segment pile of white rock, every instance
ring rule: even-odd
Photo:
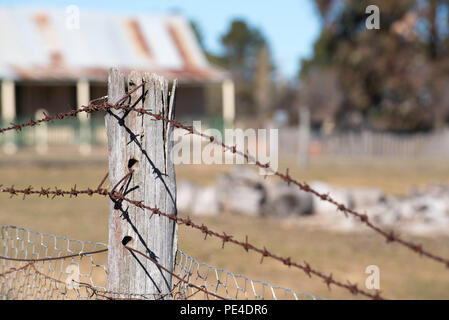
[[[266,216],[293,219],[299,223],[311,222],[315,225],[340,230],[352,231],[361,229],[360,222],[353,218],[346,218],[342,213],[337,211],[335,206],[309,193],[302,191],[295,186],[289,186],[275,178],[268,178],[258,175],[257,171],[242,167],[220,177],[215,184],[208,186],[198,186],[186,181],[179,181],[177,189],[177,197],[178,211],[196,215],[217,215],[223,212],[232,212],[255,217]],[[358,188],[349,189],[337,187],[321,182],[314,181],[308,184],[318,192],[330,195],[333,199],[347,207],[367,214],[374,223],[393,227],[397,229],[423,234],[441,231],[448,233],[449,229],[449,185],[435,185],[422,190],[413,190],[403,197],[387,195],[378,189]]]
[[[372,218],[374,222],[385,225],[397,226],[402,229],[413,233],[420,234],[436,233],[449,234],[449,185],[432,185],[428,187],[420,189],[412,189],[409,193],[404,196],[384,196],[379,202],[365,208],[368,215]]]

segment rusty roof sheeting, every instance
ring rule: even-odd
[[[105,81],[109,67],[119,67],[125,70],[136,70],[157,72],[171,79],[177,78],[181,81],[219,81],[227,77],[227,73],[210,65],[200,47],[188,22],[181,15],[164,15],[146,14],[128,15],[112,13],[80,12],[80,29],[71,29],[66,26],[67,16],[65,10],[49,9],[42,10],[34,9],[0,8],[0,78],[10,78],[20,80],[74,80],[82,78],[94,81]]]

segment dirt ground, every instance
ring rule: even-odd
[[[385,298],[398,299],[449,299],[449,270],[442,265],[421,257],[398,245],[386,244],[382,238],[361,226],[361,233],[341,233],[319,230],[304,226],[291,224],[269,218],[250,218],[224,212],[216,217],[190,217],[199,224],[204,223],[216,231],[234,235],[236,239],[244,240],[246,234],[252,243],[298,262],[307,261],[315,268],[344,282],[348,280],[364,289],[366,266],[377,265],[380,269],[380,288]],[[319,180],[347,187],[366,186],[380,188],[388,193],[403,194],[412,186],[421,186],[433,183],[449,183],[449,164],[441,160],[431,159],[374,160],[314,159],[307,170],[299,168],[293,159],[283,159],[280,164],[280,171],[288,167],[292,176],[302,181]],[[80,240],[107,242],[108,199],[100,196],[92,197],[45,199],[34,196],[24,200],[20,197],[9,198],[9,194],[0,194],[0,225],[13,225]],[[221,240],[205,239],[200,232],[179,226],[179,248],[183,250],[200,261],[276,285],[306,292],[329,299],[349,299],[360,298],[335,287],[330,291],[322,280],[313,277],[309,279],[303,272],[266,258],[260,265],[260,255],[245,252],[242,248],[228,244],[221,250]],[[69,188],[76,184],[78,188],[96,187],[107,170],[105,156],[100,152],[89,158],[74,160],[73,155],[67,154],[41,158],[26,154],[10,157],[2,155],[0,161],[0,185],[21,187],[56,187]],[[177,179],[187,179],[200,184],[208,184],[225,171],[230,170],[229,166],[210,166],[184,165],[177,167]],[[449,258],[449,236],[420,238],[402,235],[437,253]],[[189,213],[179,213],[185,216]]]

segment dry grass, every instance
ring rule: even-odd
[[[256,219],[224,213],[219,217],[191,217],[197,222],[206,224],[215,230],[232,234],[242,241],[247,233],[251,242],[281,255],[288,256],[299,262],[306,260],[314,267],[327,273],[333,273],[334,278],[358,283],[362,289],[366,278],[365,268],[372,264],[379,266],[381,273],[381,290],[387,298],[416,299],[449,299],[449,271],[441,265],[418,256],[401,247],[386,244],[380,237],[369,232],[346,234],[315,230],[291,225],[270,219]],[[107,242],[108,202],[107,198],[81,196],[77,199],[61,198],[51,200],[30,197],[23,201],[19,196],[9,200],[7,195],[0,196],[0,225],[14,225],[76,239]],[[412,186],[438,182],[449,182],[449,165],[439,160],[420,161],[416,160],[383,162],[369,161],[363,163],[333,159],[334,161],[315,161],[308,170],[298,169],[291,160],[282,160],[280,168],[290,167],[292,175],[303,181],[320,180],[345,186],[367,186],[381,188],[387,192],[404,193]],[[267,258],[261,265],[259,256],[229,244],[222,250],[220,241],[210,239],[204,242],[202,233],[183,227],[179,227],[179,247],[201,261],[268,282],[332,299],[350,299],[355,297],[338,288],[329,291],[323,281],[315,278],[310,279],[298,270],[292,269]],[[106,165],[98,164],[94,167],[86,165],[71,167],[17,165],[12,167],[0,167],[0,184],[24,187],[28,185],[69,188],[76,183],[79,188],[96,187],[106,171]],[[201,184],[212,182],[220,173],[232,169],[228,166],[191,166],[177,167],[177,179],[188,179]],[[445,256],[449,256],[449,237],[430,239],[415,239],[430,249]]]
[[[345,187],[359,187],[378,188],[387,193],[394,194],[403,194],[413,187],[421,187],[435,183],[449,183],[449,162],[445,159],[414,158],[390,159],[356,159],[334,158],[328,159],[318,158],[313,160],[308,169],[300,169],[294,160],[290,159],[283,159],[279,165],[280,169],[291,168],[290,171],[293,176],[305,181],[318,180]]]

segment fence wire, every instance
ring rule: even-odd
[[[0,299],[87,299],[91,297],[88,286],[106,292],[106,268],[107,254],[97,254],[79,255],[81,253],[107,248],[107,246],[101,243],[75,240],[11,226],[1,226],[0,231],[0,256],[15,259],[31,259],[54,258],[69,255],[78,255],[70,258],[45,261],[37,261],[30,265],[25,262],[0,259]],[[71,279],[87,285],[78,285],[69,280]]]
[[[13,300],[18,299],[25,300],[34,299],[38,300],[95,299],[111,299],[118,296],[122,299],[157,299],[164,298],[157,294],[132,293],[128,294],[108,292],[106,288],[107,272],[107,245],[103,243],[75,240],[12,226],[0,226],[0,300]],[[227,299],[300,300],[313,300],[320,299],[313,295],[273,285],[263,281],[253,280],[245,276],[199,262],[184,252],[178,249],[175,261],[174,274],[185,281],[175,281],[171,295],[172,299],[215,299],[210,293]],[[206,290],[199,291],[199,287]]]
[[[205,287],[208,291],[228,299],[243,300],[241,299],[258,300],[313,300],[322,299],[310,294],[296,291],[286,288],[272,285],[266,282],[258,280],[253,280],[245,276],[238,274],[200,262],[180,250],[177,251],[175,271],[178,276],[188,279],[198,286]],[[192,295],[196,292],[195,288],[189,287],[187,284],[183,283],[177,286],[177,291],[180,297],[188,297]],[[192,297],[197,299],[207,299],[207,293],[201,293],[201,295],[197,294]]]

